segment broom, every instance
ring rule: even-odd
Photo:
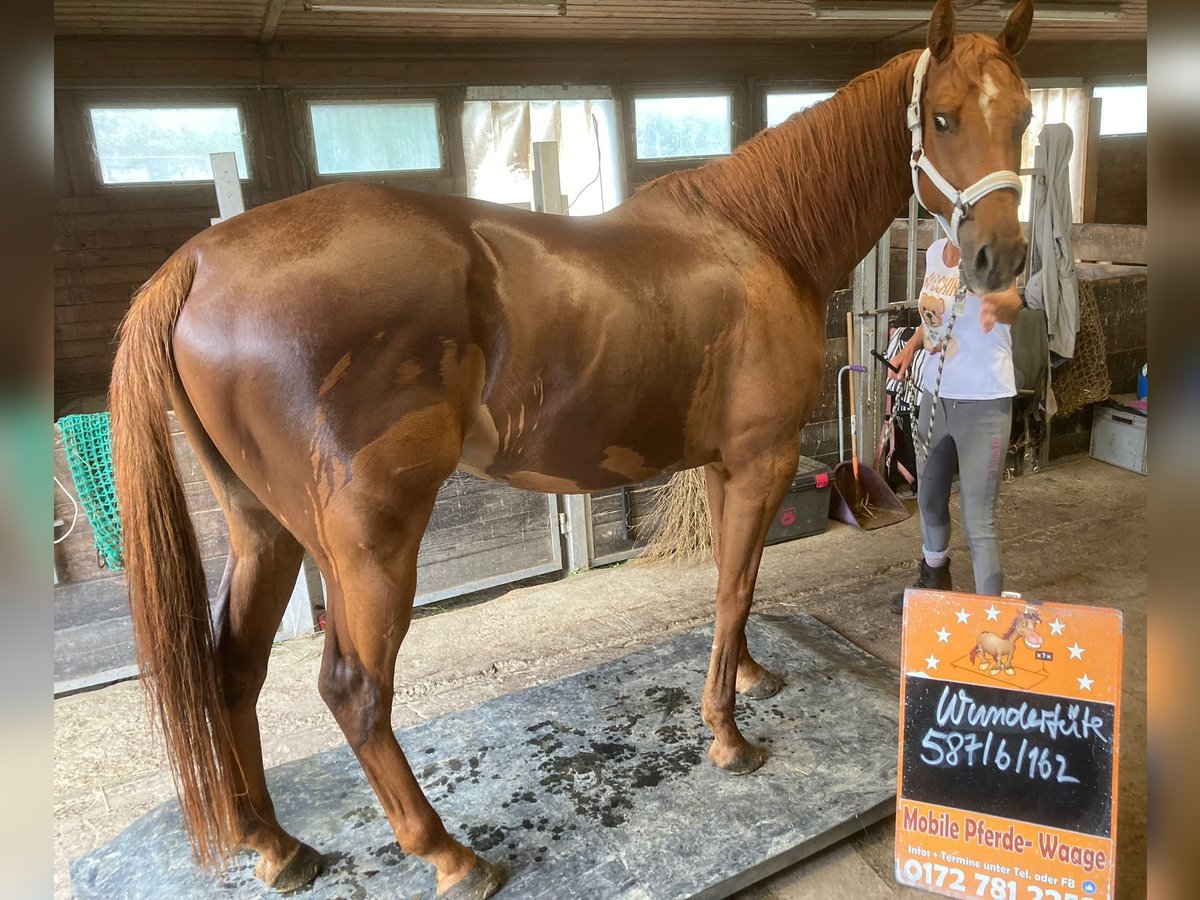
[[[857,435],[855,391],[855,382],[852,371],[848,375],[851,418],[852,425],[850,430],[851,450],[851,459],[854,481],[854,496],[850,507],[864,517],[870,517],[873,513],[868,493],[864,491],[860,479],[857,446]],[[847,311],[847,336],[848,360],[850,365],[854,365],[853,312]]]
[[[702,467],[676,472],[657,492],[654,501],[654,510],[647,523],[654,536],[634,564],[674,561],[695,563],[711,559],[713,547],[711,518],[709,511],[706,481]]]

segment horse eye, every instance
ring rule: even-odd
[[[933,123],[936,130],[940,132],[946,131],[950,125],[948,119],[945,115],[939,114],[935,114],[933,117]]]

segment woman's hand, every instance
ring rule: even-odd
[[[917,348],[923,341],[925,326],[921,325],[893,358],[888,362],[898,371],[891,373],[890,377],[901,381],[906,378]]]
[[[986,334],[991,331],[998,322],[1009,326],[1015,322],[1023,305],[1014,285],[1005,291],[981,295],[980,321],[983,330]]]

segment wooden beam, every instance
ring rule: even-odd
[[[1084,151],[1084,169],[1082,183],[1083,202],[1082,207],[1082,222],[1094,222],[1096,218],[1096,206],[1100,157],[1100,127],[1102,111],[1102,99],[1094,98],[1089,101],[1089,110],[1087,120],[1088,132],[1085,138]]]
[[[274,37],[282,12],[287,0],[271,0],[264,16],[263,24],[258,43],[268,44]]]
[[[56,88],[110,86],[115,87],[254,86],[580,84],[628,85],[642,83],[714,82],[741,79],[837,86],[884,61],[905,46],[831,41],[565,41],[388,42],[372,41],[273,41],[269,47],[258,41],[92,40],[61,38],[55,42]],[[1028,77],[1145,77],[1146,42],[1127,41],[1098,44],[1080,41],[1050,45],[1031,45],[1021,56],[1022,73]]]

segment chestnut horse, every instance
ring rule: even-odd
[[[1036,651],[1043,643],[1043,639],[1036,629],[1042,620],[1039,614],[1032,612],[1017,614],[1008,630],[1002,635],[988,631],[981,632],[978,636],[976,643],[969,655],[969,662],[973,664],[982,657],[979,667],[981,671],[990,669],[989,675],[998,675],[1002,670],[1009,675],[1014,674],[1012,659],[1018,641],[1023,640],[1027,647]],[[986,659],[991,656],[991,663]]]
[[[282,891],[314,879],[321,857],[279,826],[265,782],[255,708],[275,632],[306,549],[325,575],[328,613],[319,689],[366,773],[403,849],[435,865],[439,894],[481,899],[497,891],[504,875],[451,836],[425,797],[390,727],[395,661],[412,616],[418,548],[440,485],[457,467],[519,488],[560,493],[607,489],[687,467],[705,467],[718,563],[715,636],[700,711],[714,734],[708,757],[732,774],[754,771],[767,757],[734,724],[735,695],[769,697],[783,683],[751,657],[744,634],[766,531],[797,470],[797,435],[818,402],[823,374],[827,299],[891,223],[912,192],[908,107],[920,58],[922,151],[951,185],[971,185],[998,169],[1016,169],[1030,106],[1013,56],[1027,39],[1033,8],[1022,0],[998,38],[956,34],[951,2],[939,0],[928,31],[928,55],[907,52],[853,81],[832,98],[753,138],[724,160],[654,181],[610,213],[590,218],[550,217],[467,199],[355,184],[325,187],[246,212],[191,239],[141,288],[123,325],[111,388],[113,448],[138,658],[173,767],[185,821],[199,862],[217,866],[239,847],[258,852],[257,876]],[[228,519],[231,548],[211,627],[203,570],[171,450],[165,413],[171,402]],[[996,190],[960,211],[964,274],[981,290],[1010,286],[1026,253],[1013,190]],[[921,168],[922,200],[945,217],[955,211]]]

